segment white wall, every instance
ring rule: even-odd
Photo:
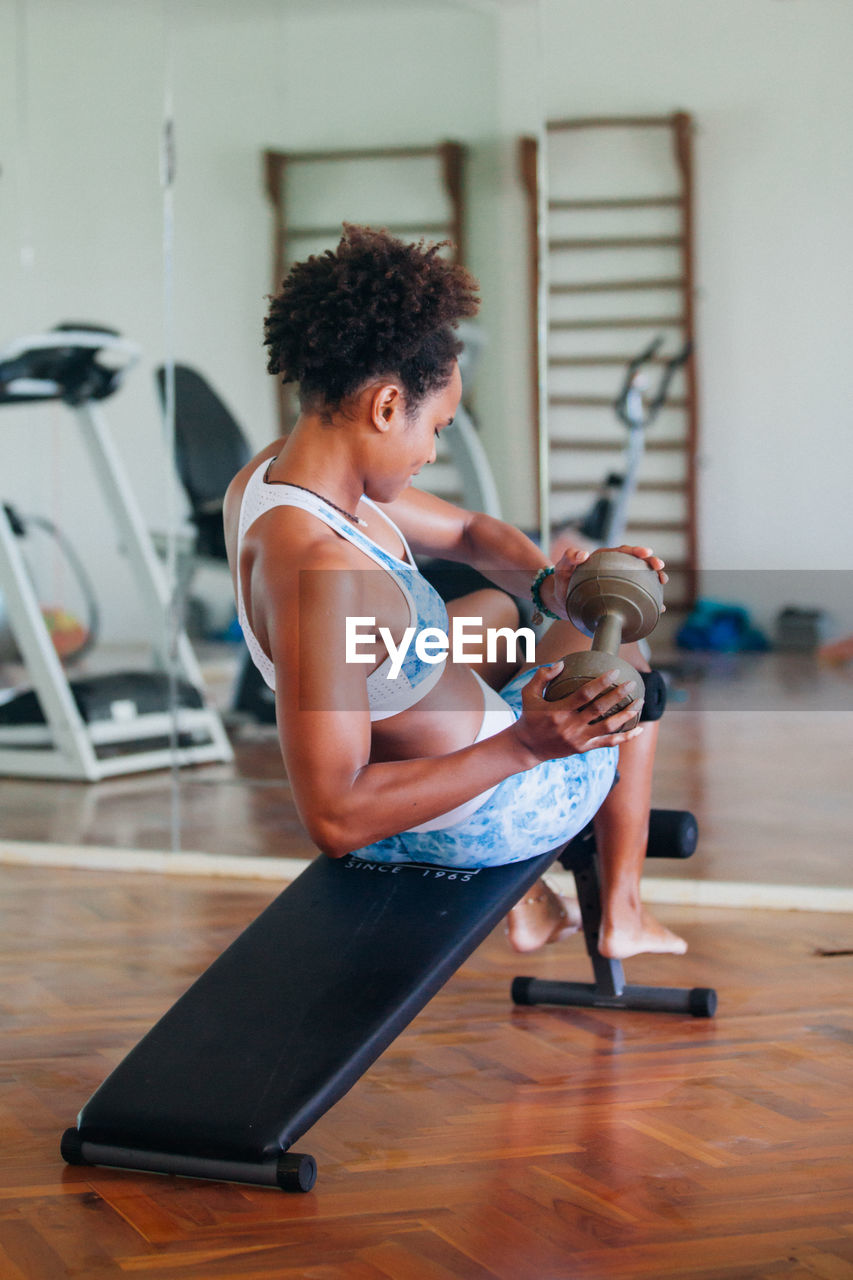
[[[702,416],[700,502],[702,563],[709,569],[853,569],[853,363],[848,355],[853,326],[853,256],[849,242],[853,216],[853,5],[840,0],[543,0],[543,39],[539,48],[531,37],[530,6],[508,8],[503,21],[502,131],[508,136],[535,128],[538,99],[551,119],[574,115],[663,114],[683,108],[697,117],[697,275],[701,290],[697,324]],[[853,627],[852,577],[816,582],[814,600],[832,604],[838,626]],[[780,573],[769,576],[759,612],[766,622],[779,604],[810,590],[807,577],[798,575],[795,587]],[[505,339],[520,349],[526,341],[525,317],[504,313]],[[521,416],[527,403],[518,387],[508,380],[504,398]],[[507,244],[523,233],[517,209]],[[837,602],[830,598],[840,587],[847,597]]]

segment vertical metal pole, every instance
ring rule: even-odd
[[[693,144],[694,122],[687,112],[678,112],[672,117],[676,158],[681,181],[683,303],[685,337],[694,345],[684,369],[688,422],[686,493],[688,524],[687,575],[688,597],[692,605],[698,594],[698,571],[699,565],[697,457],[699,446],[699,393],[696,356],[695,309],[696,292],[694,250],[694,205]]]
[[[537,226],[538,260],[537,317],[538,450],[538,473],[540,524],[540,540],[542,549],[548,556],[551,536],[550,493],[550,447],[548,403],[549,312],[549,193],[547,111],[544,89],[545,59],[544,0],[537,0],[537,40],[538,82],[540,86],[538,143],[537,148]]]
[[[179,853],[181,829],[178,712],[178,661],[177,648],[184,602],[181,597],[177,569],[177,517],[173,471],[175,456],[175,346],[174,323],[174,224],[175,128],[173,97],[174,12],[171,0],[164,1],[164,97],[161,166],[163,236],[163,317],[164,339],[164,420],[169,470],[167,478],[167,565],[168,605],[164,615],[165,643],[170,706],[172,714],[170,744],[172,762],[171,777],[171,849]]]
[[[287,270],[287,226],[286,179],[288,172],[288,153],[267,150],[265,157],[266,190],[274,212],[273,233],[273,278],[271,292],[275,297],[281,289]],[[279,431],[282,436],[292,429],[295,415],[291,412],[292,398],[287,387],[278,379],[275,388]]]
[[[15,88],[17,199],[19,254],[20,265],[26,273],[32,267],[35,259],[33,236],[31,170],[30,121],[30,76],[28,0],[17,0],[15,12]],[[28,303],[32,300],[28,297],[24,300]]]

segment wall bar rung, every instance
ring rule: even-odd
[[[639,533],[684,533],[688,527],[687,521],[647,520],[636,520],[628,519],[627,530]]]
[[[562,394],[556,393],[548,397],[548,404],[553,407],[564,407],[591,408],[600,407],[613,408],[614,400],[612,396],[604,396],[588,394]],[[686,399],[682,397],[668,397],[664,403],[664,408],[675,409],[684,409],[688,406]]]
[[[599,294],[604,293],[661,290],[682,290],[685,282],[678,277],[659,277],[657,278],[641,278],[600,281],[564,282],[550,285],[550,294],[557,295]]]
[[[588,438],[558,439],[552,438],[550,444],[552,449],[558,451],[571,451],[620,453],[624,452],[624,444],[619,441],[604,441]],[[645,446],[646,452],[679,452],[684,450],[685,440],[648,441]]]
[[[591,250],[595,251],[652,248],[677,248],[682,246],[684,239],[680,236],[632,236],[630,237],[583,237],[553,238],[549,239],[549,248],[554,252]]]
[[[596,367],[624,367],[633,359],[633,355],[609,355],[603,354],[550,356],[548,362],[551,367],[575,368]],[[648,363],[662,365],[666,363],[666,357],[656,357]]]
[[[317,151],[289,151],[285,153],[288,162],[340,162],[371,160],[422,158],[440,155],[442,148],[438,146],[388,147],[364,149]]]
[[[584,331],[618,329],[673,328],[684,328],[684,318],[679,316],[667,317],[612,317],[588,319],[561,319],[551,321],[548,328],[552,331]]]
[[[587,117],[548,121],[546,127],[549,132],[607,127],[620,128],[670,127],[677,121],[677,115],[659,116]]]
[[[552,487],[554,492],[565,493],[583,493],[594,494],[601,486],[600,478],[587,481],[579,480],[554,480]],[[683,494],[683,484],[679,481],[639,481],[636,487],[636,492]]]
[[[683,202],[682,197],[675,195],[673,196],[623,198],[599,198],[555,199],[549,201],[549,208],[552,212],[571,211],[598,211],[602,210],[679,207]]]

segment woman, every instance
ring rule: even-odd
[[[252,657],[275,693],[281,750],[300,817],[313,841],[327,855],[477,868],[532,857],[569,839],[595,815],[603,884],[602,954],[617,958],[643,951],[682,952],[686,944],[644,912],[637,895],[646,839],[656,724],[625,730],[634,710],[613,710],[628,690],[604,676],[556,704],[542,696],[564,653],[590,643],[567,622],[564,605],[569,577],[586,552],[566,553],[555,567],[523,533],[493,518],[465,511],[411,487],[411,478],[436,457],[436,437],[452,423],[461,395],[454,324],[477,313],[477,284],[465,270],[442,259],[436,246],[406,245],[385,233],[347,225],[338,249],[294,266],[271,307],[264,331],[271,372],[299,385],[301,415],[291,435],[266,448],[234,478],[225,501],[226,537],[241,622]],[[475,564],[498,588],[453,603],[452,612],[493,626],[507,623],[506,592],[530,598],[557,619],[538,645],[537,662],[522,662],[501,695],[495,688],[508,674],[499,661],[480,667],[411,645],[402,659],[404,639],[451,631],[446,606],[412,565],[416,554]],[[572,930],[565,903],[541,883],[510,915],[507,933],[517,950],[531,950]],[[664,578],[662,561],[646,548],[625,548],[645,561]],[[621,781],[611,792],[618,750]]]

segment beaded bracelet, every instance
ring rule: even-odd
[[[559,615],[550,610],[543,602],[541,596],[541,588],[545,580],[555,573],[555,566],[548,566],[539,570],[532,581],[530,588],[531,595],[535,610],[532,621],[534,625],[539,625],[543,620],[543,616],[558,620]]]

